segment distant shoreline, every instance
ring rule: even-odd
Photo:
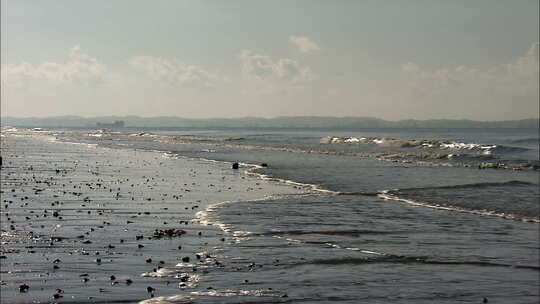
[[[28,127],[68,128],[98,128],[120,122],[123,128],[229,128],[234,129],[238,128],[297,129],[378,129],[412,128],[425,129],[449,129],[484,128],[488,129],[501,128],[509,128],[513,129],[520,128],[528,129],[540,127],[540,120],[537,118],[517,120],[495,121],[456,120],[450,119],[424,120],[409,120],[391,121],[369,117],[327,117],[297,116],[270,118],[247,117],[243,118],[220,118],[192,119],[177,117],[160,117],[114,116],[92,117],[66,116],[47,117],[39,118],[35,117],[25,118],[5,116],[1,118],[1,126]]]

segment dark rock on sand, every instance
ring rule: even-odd
[[[26,284],[23,284],[19,286],[19,292],[27,292],[30,287]]]
[[[170,229],[163,229],[165,230],[157,229],[155,230],[153,236],[154,238],[173,237],[178,237],[186,233],[186,231],[181,229],[178,229],[172,228]]]

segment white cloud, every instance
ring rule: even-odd
[[[143,70],[156,80],[172,86],[179,85],[202,88],[213,87],[216,83],[220,79],[216,73],[210,72],[199,66],[185,64],[175,59],[169,60],[158,57],[148,56],[137,56],[132,58],[129,62],[133,67]]]
[[[510,97],[513,94],[524,96],[538,96],[539,68],[538,47],[538,43],[534,43],[525,56],[518,57],[514,62],[496,67],[486,70],[482,70],[465,66],[460,66],[452,68],[442,68],[430,71],[424,70],[414,63],[408,63],[401,65],[401,70],[406,79],[407,83],[411,88],[428,93],[447,92],[465,90],[481,92],[486,91],[501,93],[506,94],[502,96]]]
[[[39,80],[54,84],[66,84],[66,83],[87,85],[96,84],[103,82],[106,76],[106,68],[104,64],[99,63],[97,59],[82,53],[79,46],[75,46],[70,51],[68,58],[66,62],[45,62],[36,66],[29,63],[24,62],[20,64],[6,64],[1,67],[2,84],[15,87],[24,87],[32,80]]]
[[[529,51],[523,56],[517,58],[510,63],[493,67],[488,69],[481,69],[468,66],[447,67],[431,70],[423,68],[414,63],[408,63],[401,65],[401,83],[396,86],[396,92],[400,87],[404,89],[399,97],[418,112],[429,117],[462,117],[488,119],[509,119],[538,116],[539,106],[539,59],[536,51],[538,44],[533,44]]]
[[[299,84],[311,81],[314,77],[314,75],[309,67],[303,67],[297,62],[291,59],[284,58],[275,60],[268,56],[256,54],[248,50],[243,50],[239,56],[242,66],[242,72],[245,77],[263,81],[277,81],[286,84]]]
[[[534,86],[538,87],[539,69],[539,43],[537,42],[532,44],[528,51],[527,55],[520,57],[514,62],[506,66],[506,72],[508,76],[522,83],[530,81],[534,82]]]
[[[303,53],[307,53],[320,50],[320,48],[315,42],[311,41],[308,37],[300,36],[290,36],[289,38],[289,42],[290,42],[297,47],[299,51]]]

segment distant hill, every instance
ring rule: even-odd
[[[180,127],[193,128],[334,128],[349,129],[372,128],[540,128],[539,119],[532,119],[501,121],[446,120],[412,120],[390,121],[369,117],[335,117],[299,116],[268,118],[247,117],[239,118],[192,119],[177,117],[158,117],[114,116],[92,117],[88,118],[76,116],[60,116],[56,117],[32,118],[1,117],[1,126],[60,128],[65,127],[86,127],[97,128],[122,122],[125,127],[170,128]]]

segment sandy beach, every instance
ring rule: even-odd
[[[302,190],[248,176],[244,170],[232,170],[230,164],[172,157],[161,152],[103,148],[92,145],[57,142],[50,134],[39,132],[3,132],[2,141],[3,167],[1,171],[1,295],[2,303],[44,303],[48,302],[77,303],[132,303],[146,300],[179,303],[192,302],[197,295],[213,296],[212,270],[224,267],[226,257],[220,255],[220,249],[234,240],[216,225],[201,222],[205,210],[212,205],[227,201],[243,201],[260,199],[278,193],[298,193]],[[283,296],[279,291],[272,291],[268,295],[275,298]]]

